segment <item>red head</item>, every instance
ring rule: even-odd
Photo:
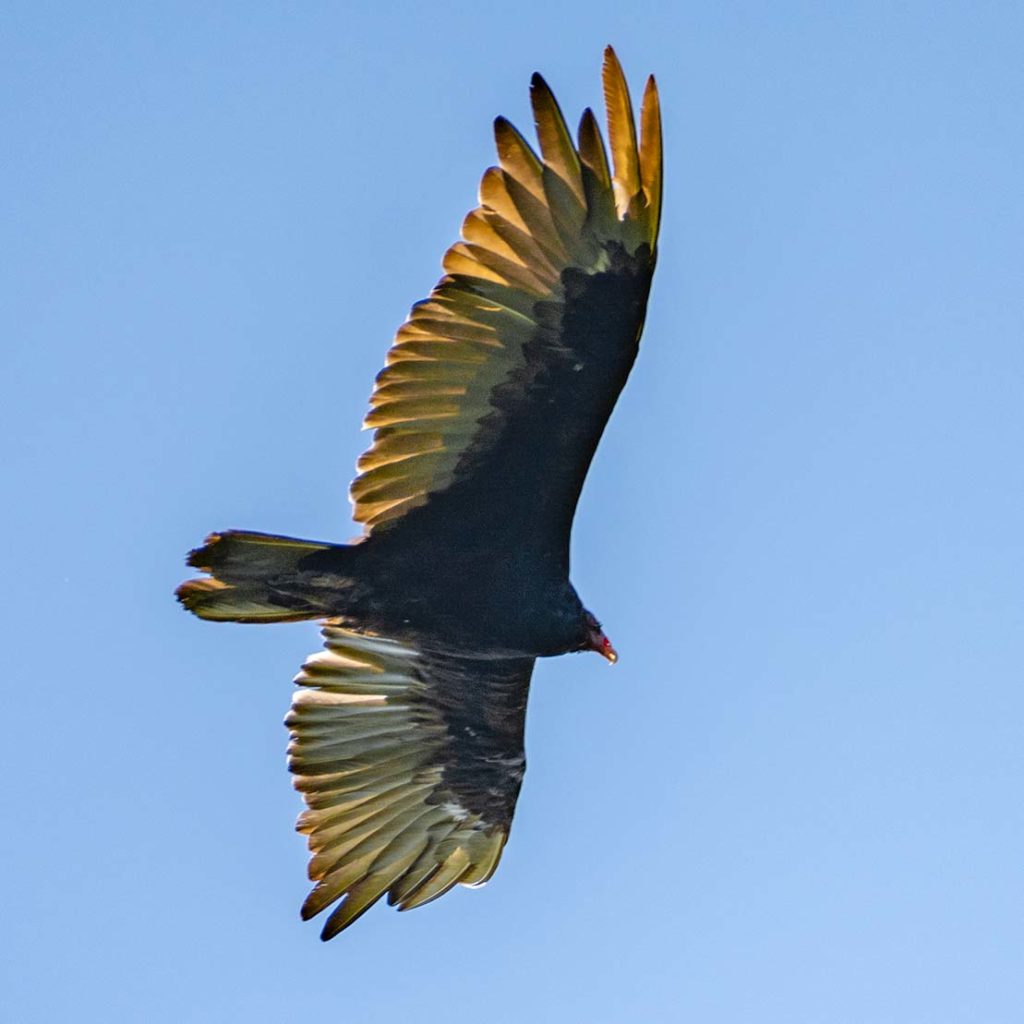
[[[618,655],[608,638],[602,630],[601,625],[592,613],[585,611],[584,616],[586,628],[586,640],[580,649],[596,651],[612,665],[618,660]]]

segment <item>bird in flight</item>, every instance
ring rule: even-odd
[[[577,501],[596,446],[637,354],[655,262],[662,189],[661,125],[657,89],[650,77],[642,98],[639,135],[622,67],[610,46],[604,53],[603,82],[611,166],[597,120],[589,108],[582,115],[575,143],[547,83],[534,74],[530,92],[539,152],[503,117],[494,122],[499,162],[482,176],[479,199],[443,260],[444,276],[399,329],[375,384],[364,426],[374,432],[349,492],[364,535],[352,544],[333,544],[237,530],[211,534],[187,561],[204,575],[178,587],[180,603],[202,619],[254,623],[322,619],[325,648],[303,664],[288,717],[290,770],[307,806],[296,826],[309,837],[311,890],[301,909],[305,920],[336,904],[321,933],[325,941],[345,929],[383,896],[402,911],[423,905],[458,885],[479,886],[492,877],[507,839],[525,768],[523,723],[535,658],[591,649],[613,663],[618,654],[569,581],[570,533]]]

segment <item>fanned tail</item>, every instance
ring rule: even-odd
[[[301,568],[303,560],[317,553],[347,551],[344,546],[245,531],[227,531],[208,535],[203,546],[192,551],[187,560],[189,565],[208,573],[208,577],[187,581],[177,588],[176,596],[185,608],[203,619],[252,623],[294,621],[324,617],[330,614],[320,573],[317,587],[309,571]]]

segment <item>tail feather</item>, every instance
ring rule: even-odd
[[[187,581],[177,588],[176,596],[185,608],[202,618],[215,621],[258,622],[282,622],[324,617],[330,614],[322,587],[314,586],[300,566],[303,559],[320,552],[346,550],[341,546],[245,531],[228,531],[209,535],[202,547],[191,551],[187,562],[210,576]]]

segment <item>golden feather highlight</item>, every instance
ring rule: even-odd
[[[585,110],[575,144],[554,95],[540,74],[532,76],[530,96],[540,149],[535,150],[509,121],[499,116],[493,124],[499,166],[488,168],[479,184],[480,205],[465,217],[461,240],[449,248],[442,261],[446,274],[425,301],[417,304],[399,330],[372,395],[364,426],[375,431],[373,443],[356,464],[359,473],[351,489],[355,518],[368,533],[392,523],[452,483],[460,460],[474,440],[484,419],[493,420],[492,394],[523,365],[525,345],[539,328],[542,307],[557,312],[564,302],[563,273],[571,267],[592,274],[607,264],[604,246],[618,243],[631,253],[645,243],[655,250],[661,203],[661,125],[656,86],[651,78],[644,91],[639,141],[629,91],[619,60],[610,47],[605,50],[602,74],[611,162],[592,111]],[[419,438],[428,457],[414,458]]]

